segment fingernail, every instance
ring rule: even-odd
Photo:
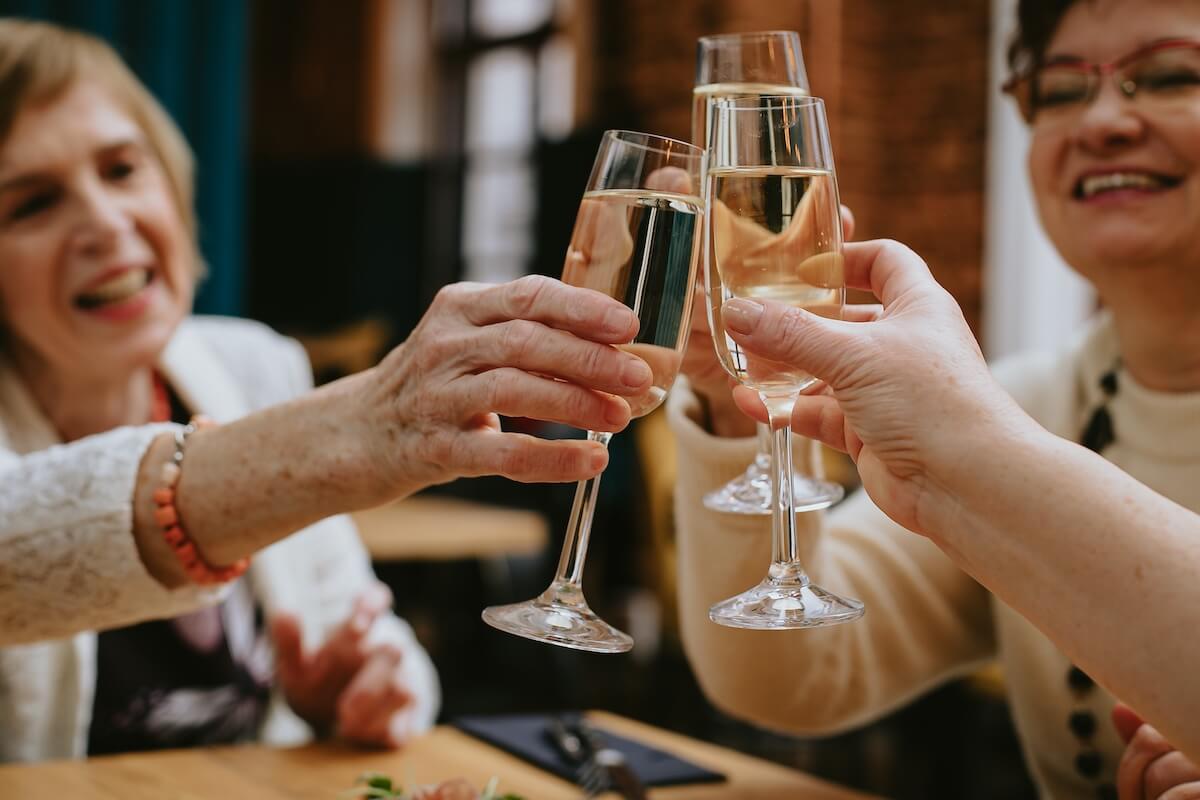
[[[722,317],[726,328],[738,333],[748,334],[753,331],[764,310],[763,306],[759,303],[749,300],[738,298],[726,302],[722,308]]]
[[[632,358],[627,360],[626,364],[622,369],[622,379],[625,385],[634,388],[642,386],[652,378],[650,369],[646,363],[640,359]]]
[[[630,329],[632,321],[632,312],[625,308],[611,308],[605,315],[603,325],[605,331],[612,333],[625,333]]]

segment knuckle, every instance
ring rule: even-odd
[[[523,320],[515,320],[505,324],[501,336],[501,346],[504,356],[507,360],[519,363],[526,359],[536,347],[540,331],[538,326],[534,323]]]
[[[531,465],[534,461],[528,448],[519,442],[509,441],[498,455],[498,468],[504,475],[520,479],[528,473]]]
[[[468,351],[467,344],[460,332],[450,327],[435,331],[430,331],[428,335],[421,336],[414,347],[407,348],[415,365],[423,371],[434,371],[458,360],[461,355]]]
[[[479,473],[474,451],[468,436],[454,436],[444,450],[444,460],[440,463],[444,468],[455,475],[475,475]]]
[[[819,426],[819,433],[824,441],[835,444],[841,448],[845,447],[845,420],[829,406],[825,406],[821,411]]]
[[[456,448],[454,444],[455,438],[434,433],[434,435],[421,436],[416,446],[416,456],[418,461],[439,468],[454,462]]]
[[[484,376],[480,410],[493,411],[505,406],[510,394],[510,386],[511,382],[505,372],[501,370],[492,370]]]
[[[512,316],[518,318],[527,318],[533,315],[542,303],[542,298],[551,290],[551,280],[545,276],[537,275],[531,275],[519,279],[508,285],[508,307]]]
[[[906,261],[916,261],[923,264],[924,262],[918,254],[902,242],[892,239],[886,239],[881,241],[880,254],[888,260]]]
[[[1148,724],[1143,724],[1136,731],[1128,746],[1130,750],[1139,751],[1152,761],[1156,760],[1175,750],[1154,727]]]
[[[586,348],[578,362],[581,367],[583,375],[592,380],[600,378],[615,370],[617,366],[614,362],[615,351],[610,348],[598,345]]]
[[[444,286],[438,290],[430,307],[444,308],[442,307],[458,307],[465,301],[466,297],[470,292],[470,287],[462,283],[452,283]]]
[[[576,390],[563,402],[563,408],[566,414],[566,418],[578,422],[592,420],[596,415],[596,397],[589,392]]]
[[[880,240],[880,252],[890,256],[898,256],[911,251],[907,247],[897,240],[888,238]]]
[[[764,337],[765,343],[773,349],[777,348],[785,356],[792,352],[801,350],[805,344],[805,335],[807,331],[807,322],[800,313],[794,309],[786,308],[779,316],[775,323],[775,330],[771,335]]]

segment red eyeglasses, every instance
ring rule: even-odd
[[[1057,58],[1014,76],[1003,85],[1003,90],[1013,96],[1025,120],[1031,124],[1070,118],[1087,106],[1100,92],[1104,77],[1110,76],[1121,95],[1131,100],[1143,97],[1147,103],[1159,105],[1197,96],[1200,88],[1200,42],[1183,38],[1154,42],[1105,65],[1074,58]]]

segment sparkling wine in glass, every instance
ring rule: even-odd
[[[627,398],[634,418],[648,414],[662,403],[678,372],[689,332],[693,287],[697,279],[703,216],[700,190],[703,151],[685,142],[626,130],[605,132],[578,212],[561,279],[570,285],[593,289],[624,302],[639,319],[639,331],[634,340],[620,348],[641,357],[652,368],[652,386],[643,397]],[[549,587],[535,600],[484,609],[483,619],[493,627],[531,639],[592,652],[613,653],[629,651],[633,639],[602,620],[587,606],[581,583],[600,477],[579,482],[557,571]],[[611,433],[588,431],[588,438],[607,446]]]
[[[799,562],[790,431],[791,412],[798,395],[815,383],[815,378],[787,364],[762,358],[741,348],[726,332],[722,316],[725,302],[737,298],[782,302],[829,318],[840,318],[845,299],[840,205],[823,101],[791,95],[723,99],[712,104],[709,161],[705,180],[706,230],[710,245],[704,253],[709,320],[719,360],[735,381],[756,390],[767,409],[772,442],[772,559],[767,576],[759,585],[711,607],[710,618],[719,624],[750,629],[795,629],[850,621],[863,615],[863,603],[838,596],[812,583]]]
[[[803,61],[799,35],[793,31],[766,31],[708,36],[698,39],[696,78],[693,92],[692,131],[693,142],[702,147],[707,147],[714,101],[736,97],[792,96],[803,97],[809,95],[809,84]],[[704,496],[705,507],[724,512],[758,515],[772,514],[770,458],[770,428],[764,424],[757,424],[758,450],[754,460],[740,476]],[[795,507],[798,512],[826,508],[842,498],[844,491],[840,485],[801,474],[794,474]],[[807,449],[806,460],[816,466],[821,448],[815,441],[802,440],[800,445]]]

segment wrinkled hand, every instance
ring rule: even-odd
[[[953,504],[953,492],[941,490],[941,483],[962,474],[962,460],[971,457],[961,438],[983,419],[1016,427],[1034,425],[992,379],[976,343],[954,299],[935,282],[924,262],[908,248],[895,242],[875,241],[845,246],[846,286],[871,291],[882,300],[882,307],[857,310],[876,319],[868,323],[831,320],[778,304],[733,300],[725,305],[726,326],[741,328],[731,333],[748,351],[797,366],[826,382],[825,392],[800,398],[793,412],[792,427],[798,433],[849,453],[856,462],[865,487],[878,506],[901,525],[916,530],[929,530],[922,520],[926,500]],[[756,393],[740,386],[734,394],[741,409],[765,422],[766,414]]]
[[[730,391],[735,384],[718,360],[713,343],[709,319],[709,304],[702,273],[699,277],[691,320],[691,331],[681,370],[688,378],[695,393],[707,403],[714,433],[727,436],[753,435],[753,426],[737,408]],[[811,230],[813,226],[794,224],[780,234],[770,234],[766,229],[732,213],[722,204],[717,203],[713,211],[713,226],[724,226],[726,235],[717,237],[724,252],[716,254],[718,258],[743,263],[769,252],[780,253],[806,252],[805,247],[811,248],[811,242],[802,239],[805,230]],[[848,207],[843,204],[840,208],[843,237],[846,241],[852,238],[855,226],[854,216]],[[848,306],[844,318],[859,319],[863,314],[857,306]],[[804,220],[804,214],[797,214],[795,220]]]
[[[288,703],[295,712],[318,730],[331,729],[346,738],[366,744],[389,747],[399,747],[415,732],[410,713],[416,688],[411,685],[403,667],[404,653],[396,644],[385,642],[369,643],[368,633],[377,618],[389,612],[393,596],[386,586],[377,583],[356,599],[350,617],[314,652],[304,652],[299,620],[291,613],[278,613],[271,619],[271,633],[275,644],[277,677]]]
[[[1113,722],[1126,746],[1118,768],[1117,779],[1119,800],[1200,800],[1200,767],[1177,750],[1153,727],[1143,722],[1139,715],[1127,706],[1118,703],[1113,712]]]
[[[622,396],[635,397],[647,392],[652,374],[644,362],[611,346],[632,341],[639,327],[632,311],[614,299],[540,276],[531,276],[498,286],[462,283],[443,288],[410,337],[373,369],[352,377],[366,405],[363,436],[370,444],[382,485],[368,489],[376,504],[425,486],[462,477],[495,474],[526,482],[571,482],[598,474],[607,462],[607,451],[598,443],[581,440],[548,440],[500,430],[499,415],[555,421],[586,430],[617,431],[627,426],[631,411]]]

